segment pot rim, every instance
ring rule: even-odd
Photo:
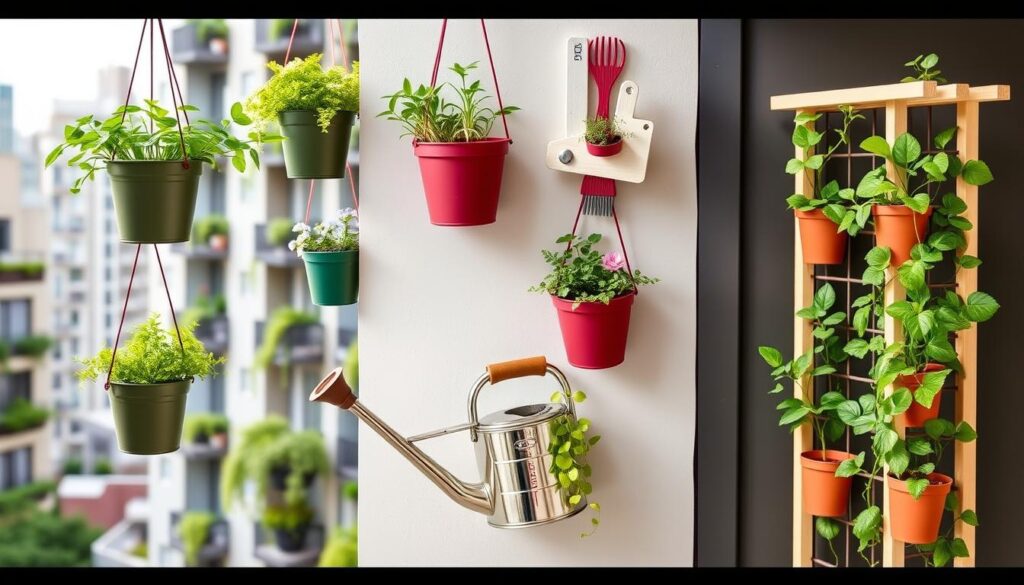
[[[814,470],[834,472],[843,461],[855,458],[854,454],[844,451],[828,449],[815,449],[802,452],[800,456],[801,467]],[[822,461],[821,459],[813,457],[813,454],[819,454],[823,452],[831,461]]]
[[[926,487],[925,494],[930,491],[941,491],[944,493],[950,491],[953,482],[953,478],[947,475],[937,472],[933,472],[927,476],[930,482],[940,480],[939,484],[931,483]],[[903,493],[909,493],[906,480],[901,480],[887,473],[888,488]]]
[[[608,305],[598,301],[582,301],[575,310],[571,307],[576,301],[559,297],[553,294],[549,295],[559,311],[564,311],[576,313],[585,312],[607,312],[622,308],[627,308],[631,306],[638,292],[634,289],[625,294],[612,298]],[[588,311],[582,311],[585,307]]]
[[[302,251],[302,256],[304,260],[308,254],[309,255],[322,261],[328,259],[329,257],[358,255],[359,249],[354,250],[342,250],[320,251]]]
[[[512,140],[509,138],[489,136],[478,140],[471,141],[433,142],[413,140],[413,146],[471,146],[485,144],[494,144],[499,142],[503,142],[511,144]]]
[[[135,387],[140,388],[158,386],[164,387],[186,383],[190,386],[194,381],[190,378],[188,379],[151,383],[138,383],[118,382],[112,381],[110,382],[111,386],[118,385],[116,386]]]
[[[314,125],[316,122],[317,111],[312,109],[291,109],[287,110],[282,110],[278,112],[279,121],[283,114],[310,114],[314,119]],[[349,110],[340,109],[335,111],[335,116],[332,120],[332,124],[339,119],[338,115],[347,113],[355,115],[357,112]],[[293,124],[296,125],[305,125],[303,124]]]
[[[816,208],[810,211],[802,211],[798,209],[793,210],[796,217],[801,219],[820,220],[825,220],[831,222],[832,220],[827,217],[821,208]]]
[[[625,139],[620,135],[615,135],[616,140],[610,143],[604,144],[598,144],[589,142],[585,140],[586,144],[599,148],[608,148],[613,147],[620,143]]]
[[[896,205],[892,205],[872,204],[872,215],[897,216],[930,216],[934,210],[929,206],[924,213],[919,213],[914,211],[907,206],[902,204]]]

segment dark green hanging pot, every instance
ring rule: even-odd
[[[358,297],[359,265],[358,250],[353,251],[303,252],[307,278],[313,303],[319,306],[332,306],[349,305],[355,303]]]
[[[130,243],[168,243],[189,241],[191,234],[200,176],[202,172],[202,161],[190,161],[186,170],[181,161],[107,161],[107,171],[110,177],[121,242]]]
[[[149,384],[111,383],[109,393],[119,447],[125,453],[141,455],[156,455],[175,451],[179,448],[185,412],[187,394],[190,388],[191,380]]]
[[[345,169],[355,112],[337,111],[328,128],[328,132],[324,133],[318,125],[316,112],[308,110],[282,111],[278,116],[281,132],[285,139],[282,144],[287,177],[291,179],[320,179],[343,178]]]

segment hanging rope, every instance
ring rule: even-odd
[[[629,277],[633,285],[634,293],[638,293],[638,288],[633,273],[624,242],[617,214],[613,207],[612,214],[624,261],[625,262]],[[566,254],[571,249],[573,241],[575,238],[579,225],[584,206],[585,199],[581,197],[571,233],[572,236],[565,249]]]

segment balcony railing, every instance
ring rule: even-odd
[[[194,333],[198,340],[203,343],[207,350],[218,356],[225,355],[229,347],[230,331],[228,317],[225,315],[218,316],[199,320],[195,329]]]
[[[27,252],[23,251],[17,252],[9,251],[0,253],[0,284],[29,281],[38,281],[43,279],[45,270],[44,253],[40,252]]]
[[[197,24],[186,24],[172,31],[172,54],[176,63],[188,65],[193,64],[225,64],[228,60],[227,39],[214,39],[206,40],[199,37]]]
[[[287,50],[292,28],[292,19],[275,24],[274,19],[256,19],[256,50],[265,54],[269,57],[283,56]],[[325,45],[324,34],[324,22],[319,19],[300,19],[292,46],[291,57],[304,57],[309,54],[323,51]]]
[[[284,366],[291,364],[300,364],[319,363],[323,361],[324,353],[324,328],[321,323],[304,325],[294,325],[287,330],[275,351],[273,365]],[[261,345],[264,339],[265,327],[265,322],[260,321],[255,323],[256,343],[257,347]]]
[[[211,525],[207,540],[198,553],[198,566],[205,567],[215,567],[220,566],[230,550],[230,527],[224,519],[218,519]],[[170,526],[170,542],[172,547],[184,553],[184,546],[178,529],[183,516],[181,512],[172,512]]]
[[[206,244],[202,244],[189,242],[183,243],[175,243],[171,245],[171,250],[188,258],[196,259],[219,260],[227,259],[229,252],[227,248],[221,249],[216,249]]]
[[[287,245],[275,245],[268,242],[266,236],[267,228],[267,224],[259,224],[255,226],[255,252],[258,259],[271,266],[282,267],[291,267],[298,266],[303,264],[302,260],[292,251],[288,250]]]

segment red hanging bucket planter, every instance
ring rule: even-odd
[[[512,140],[505,138],[487,138],[471,142],[439,143],[416,142],[413,146],[414,154],[418,157],[431,224],[445,226],[473,226],[494,223],[496,216],[505,158]]]
[[[602,369],[617,366],[624,361],[632,305],[636,297],[636,291],[632,291],[613,299],[606,305],[600,302],[582,302],[573,310],[574,301],[552,296],[552,301],[558,312],[559,321],[568,361],[572,366],[588,369]]]

